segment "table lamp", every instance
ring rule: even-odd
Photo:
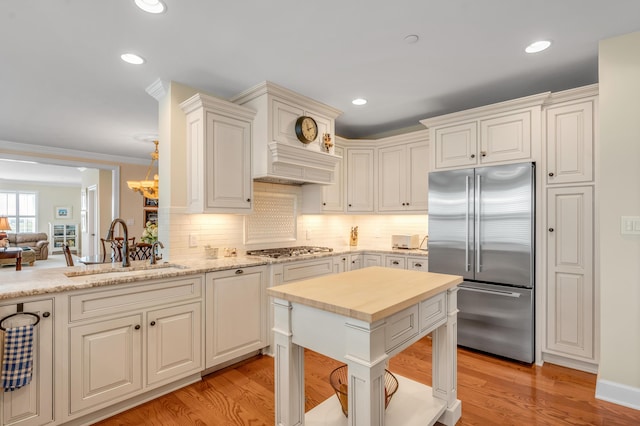
[[[4,231],[11,231],[11,225],[9,225],[9,218],[6,216],[0,216],[0,240],[7,238],[7,233]]]

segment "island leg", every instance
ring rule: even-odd
[[[384,426],[385,422],[384,391],[384,377],[387,358],[385,347],[384,322],[372,323],[359,322],[346,324],[346,332],[347,352],[346,357],[348,368],[348,426]]]
[[[274,299],[274,329],[275,383],[275,426],[293,426],[304,425],[304,392],[304,348],[292,342],[291,303],[280,299]]]
[[[434,397],[445,401],[447,409],[437,421],[448,426],[454,426],[461,416],[461,403],[457,398],[457,292],[458,288],[448,289],[447,298],[447,322],[435,330],[432,335],[433,348],[432,355],[432,369],[433,375],[432,388]]]

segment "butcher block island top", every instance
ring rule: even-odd
[[[452,288],[462,282],[462,277],[444,274],[380,267],[368,267],[362,269],[300,281],[267,289],[269,295],[274,297],[371,323],[387,317],[423,300]]]

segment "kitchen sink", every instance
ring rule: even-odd
[[[70,278],[90,278],[92,275],[103,279],[127,275],[135,276],[147,274],[156,271],[165,273],[175,271],[180,271],[188,268],[187,266],[166,262],[153,265],[147,263],[125,267],[108,264],[104,264],[88,269],[80,269],[63,273]]]

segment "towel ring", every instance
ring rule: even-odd
[[[38,324],[40,320],[40,316],[34,313],[26,312],[16,312],[5,317],[0,320],[0,330],[5,331],[6,331],[6,329],[2,324],[4,321],[12,317],[20,315],[29,315],[35,317],[36,319],[35,323],[31,324],[34,326]]]

